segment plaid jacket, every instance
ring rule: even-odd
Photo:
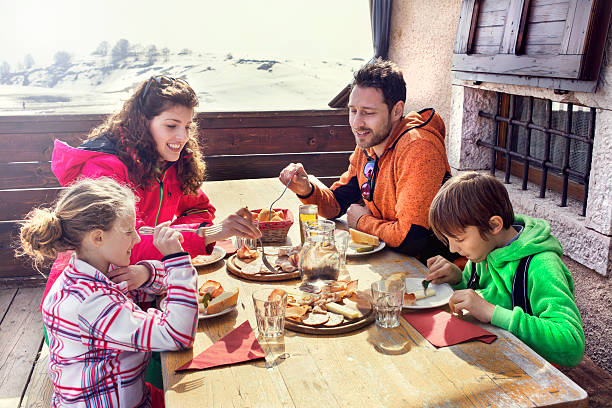
[[[186,252],[165,257],[163,261],[142,261],[152,272],[151,280],[136,291],[127,291],[124,285],[117,285],[95,268],[73,255],[67,267],[54,284],[43,304],[43,321],[47,329],[50,352],[49,374],[54,387],[52,407],[148,407],[152,404],[144,380],[144,374],[152,351],[175,350],[192,346],[194,339],[198,313],[196,287],[197,275]],[[142,310],[135,303],[148,300],[166,291],[168,295],[161,304],[161,310],[154,309]]]

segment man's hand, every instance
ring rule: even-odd
[[[171,223],[167,221],[156,226],[153,235],[153,243],[163,256],[179,253],[185,251],[181,245],[184,239],[181,233],[167,226]]]
[[[372,215],[371,211],[365,206],[357,204],[352,204],[347,210],[347,223],[349,228],[357,229],[357,224],[360,218],[364,215]]]
[[[462,310],[466,310],[476,318],[485,323],[490,323],[496,306],[490,303],[485,300],[472,289],[458,290],[450,297],[449,302],[450,309],[452,313],[461,314]]]
[[[112,281],[117,284],[123,282],[127,282],[127,290],[134,290],[139,288],[149,280],[151,275],[149,268],[144,265],[128,265],[130,266],[121,267],[113,270],[108,273],[107,276]]]
[[[283,185],[287,185],[291,180],[291,183],[288,188],[296,194],[304,196],[308,195],[312,191],[312,187],[308,178],[308,175],[301,163],[291,163],[280,172],[279,179]]]
[[[427,259],[427,266],[430,272],[425,278],[426,280],[436,284],[447,283],[454,285],[458,284],[461,280],[462,276],[462,272],[460,268],[440,255]]]
[[[247,238],[256,239],[261,237],[261,232],[253,222],[251,212],[246,208],[241,208],[235,213],[230,215],[220,223],[202,228],[204,231],[204,236],[207,244],[229,238],[233,236],[238,236]]]

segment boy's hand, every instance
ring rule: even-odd
[[[461,314],[461,311],[465,309],[477,319],[485,323],[490,323],[496,306],[490,303],[485,300],[472,289],[457,290],[449,299],[449,305],[452,313]]]
[[[168,227],[170,221],[160,224],[155,227],[153,237],[153,243],[163,256],[169,255],[184,251],[184,250],[181,244],[185,238],[177,231]]]
[[[128,265],[130,266],[121,267],[110,271],[107,275],[114,283],[119,284],[122,282],[127,282],[128,290],[134,290],[139,288],[150,279],[151,275],[149,268],[144,265]]]
[[[435,284],[448,283],[452,285],[456,285],[461,281],[462,273],[461,269],[457,266],[443,257],[440,255],[427,259],[427,266],[430,272],[424,279]]]

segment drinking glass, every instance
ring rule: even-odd
[[[335,230],[334,235],[335,240],[335,244],[339,254],[339,268],[343,268],[346,263],[346,252],[348,247],[349,239],[349,235],[348,231],[342,230]]]
[[[383,280],[372,283],[371,287],[376,324],[382,328],[390,328],[397,327],[400,323],[400,315],[403,305],[403,297],[405,290],[405,283],[401,280]]]
[[[266,338],[272,338],[282,336],[284,331],[284,321],[287,298],[287,292],[280,289],[266,288],[255,291],[252,295],[259,334]]]
[[[317,220],[318,214],[318,206],[314,204],[309,204],[305,205],[300,205],[299,208],[298,218],[300,229],[300,234],[302,246],[304,244],[306,237],[306,224],[308,221]]]

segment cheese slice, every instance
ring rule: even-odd
[[[429,287],[425,290],[427,291],[421,290],[419,290],[412,292],[415,296],[416,300],[419,300],[428,297],[434,296],[436,292],[435,293],[435,289]]]
[[[346,317],[350,319],[354,319],[358,318],[363,317],[363,314],[359,311],[345,305],[341,305],[337,303],[332,302],[325,305],[328,310],[335,313],[341,314]]]
[[[356,243],[368,245],[377,246],[380,244],[378,236],[371,235],[364,232],[360,231],[350,228],[349,230],[352,241]]]

